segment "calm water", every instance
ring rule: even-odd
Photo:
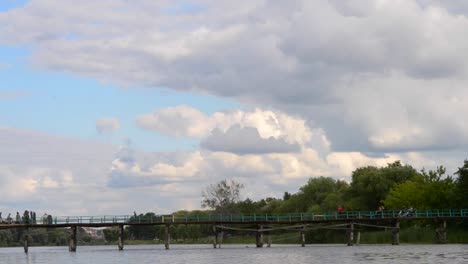
[[[172,245],[171,250],[164,250],[162,245],[153,245],[149,246],[126,246],[125,250],[119,252],[116,246],[101,246],[93,247],[79,246],[76,253],[69,253],[67,247],[31,247],[28,254],[24,254],[23,248],[0,248],[0,263],[24,263],[33,264],[46,263],[51,264],[76,263],[123,264],[136,263],[140,264],[149,263],[160,263],[177,264],[181,263],[200,264],[220,263],[225,264],[264,264],[311,263],[343,264],[348,263],[409,263],[413,264],[424,263],[468,263],[468,245],[402,245],[398,246],[364,245],[349,247],[342,245],[308,245],[304,248],[299,246],[283,245],[274,245],[270,248],[263,248],[257,249],[252,246],[234,245],[226,245],[221,249],[213,249],[208,245]]]

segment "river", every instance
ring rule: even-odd
[[[23,263],[32,264],[63,264],[67,263],[82,264],[96,263],[103,264],[124,264],[135,263],[142,264],[146,263],[189,264],[272,264],[317,263],[336,264],[359,263],[409,263],[413,264],[426,263],[468,263],[468,245],[452,245],[401,245],[397,246],[385,245],[362,245],[349,247],[344,245],[307,245],[303,248],[295,245],[274,245],[270,248],[256,248],[251,245],[225,245],[220,249],[214,249],[207,245],[171,245],[171,250],[165,250],[162,245],[126,246],[123,251],[118,251],[116,246],[78,246],[76,253],[70,253],[66,247],[30,247],[28,255],[24,253],[22,248],[0,248],[0,263],[4,264],[9,263],[19,264]]]

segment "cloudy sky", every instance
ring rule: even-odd
[[[389,162],[400,160],[419,169],[445,165],[451,175],[468,155],[468,2],[464,0],[196,0],[1,0],[0,9],[0,211],[7,213],[26,209],[62,215],[130,214],[134,211],[163,213],[200,207],[201,193],[205,186],[223,179],[234,179],[245,184],[243,198],[281,197],[284,191],[294,192],[311,177],[326,176],[349,181],[353,169],[363,166],[384,166]]]

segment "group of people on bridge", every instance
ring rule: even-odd
[[[0,212],[0,223],[5,224],[37,224],[36,212],[32,211],[25,210],[21,216],[19,212],[16,212],[16,215],[14,219],[13,218],[10,212],[6,218],[2,218],[2,212]],[[48,215],[47,213],[44,213],[41,220],[42,220],[42,224],[52,224],[52,215]]]

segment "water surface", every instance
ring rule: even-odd
[[[143,246],[126,246],[124,251],[118,251],[116,246],[78,246],[77,252],[71,254],[66,247],[31,247],[28,254],[24,253],[22,248],[0,248],[0,263],[54,264],[73,263],[80,264],[97,263],[101,264],[156,263],[180,264],[184,263],[197,264],[242,264],[246,263],[251,264],[321,263],[334,264],[359,263],[409,263],[413,264],[426,263],[468,263],[468,245],[401,245],[397,246],[385,245],[362,245],[349,247],[345,245],[308,245],[304,248],[294,245],[274,245],[270,248],[256,248],[252,245],[225,245],[220,249],[214,249],[209,245],[171,245],[171,250],[165,250],[163,245],[145,245]]]

